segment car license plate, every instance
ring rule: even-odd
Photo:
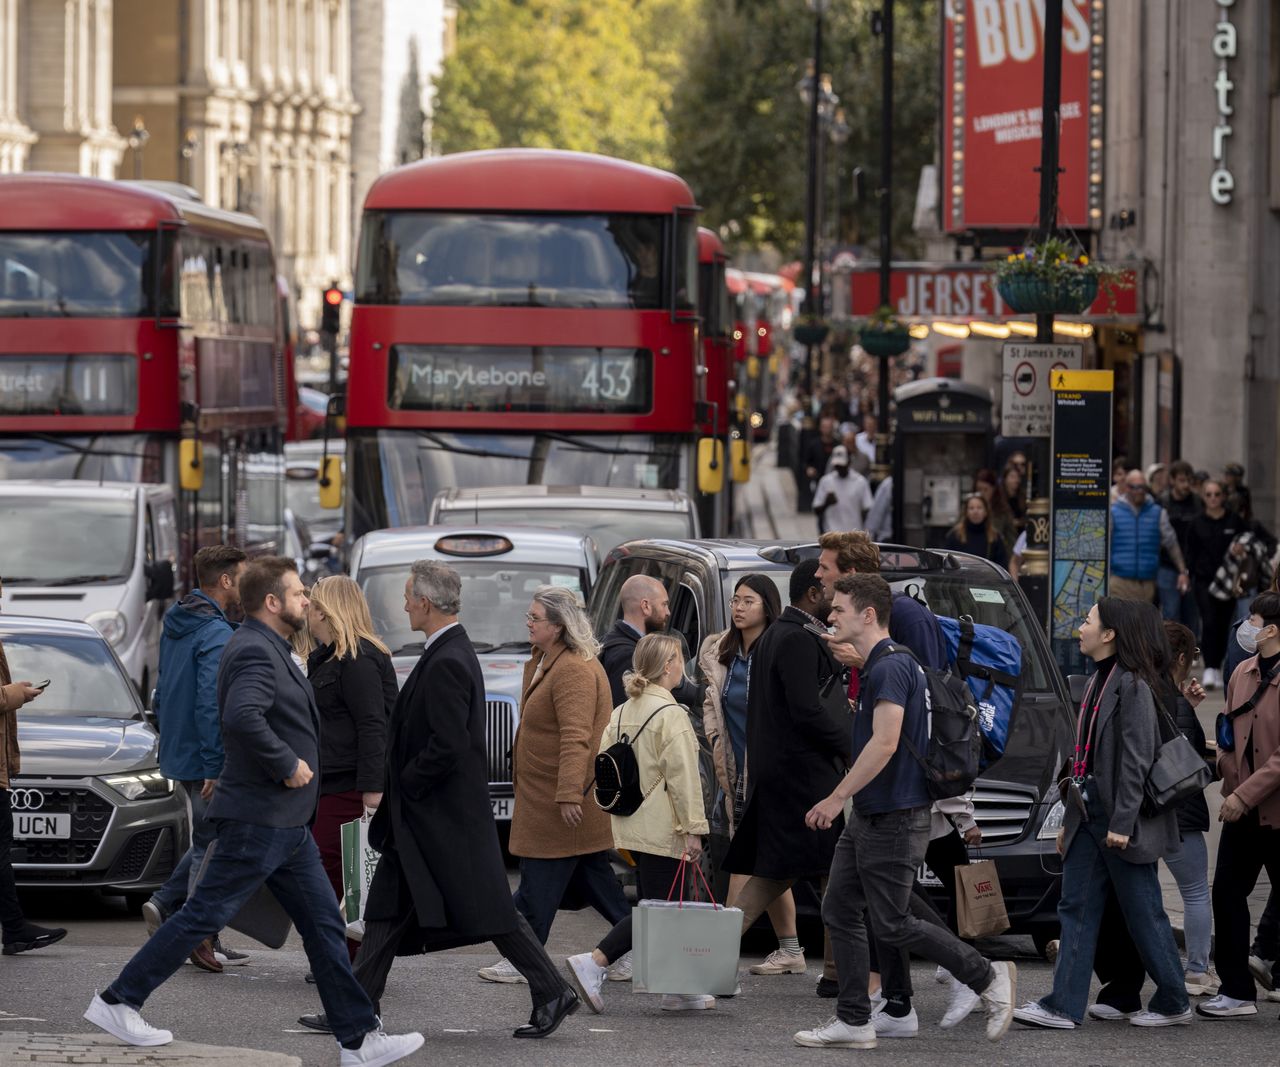
[[[492,813],[495,820],[502,821],[509,821],[512,817],[514,802],[514,798],[491,798]]]
[[[14,812],[12,816],[13,824],[13,835],[15,839],[34,839],[41,838],[70,839],[70,813],[51,814]]]

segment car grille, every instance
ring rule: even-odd
[[[31,839],[14,843],[14,862],[32,864],[84,864],[92,861],[109,823],[114,807],[109,801],[89,789],[40,786],[14,782],[12,788],[37,789],[44,795],[44,802],[39,811],[48,814],[70,813],[71,838],[59,840]]]
[[[140,877],[146,867],[158,840],[162,832],[161,828],[151,828],[134,833],[111,867],[109,876],[112,880],[123,881],[133,881]]]
[[[975,819],[982,832],[984,846],[1000,844],[1012,841],[1022,836],[1037,802],[1037,796],[1034,792],[1015,786],[999,783],[978,782],[973,797]]]
[[[491,699],[486,701],[486,746],[490,784],[511,783],[510,754],[514,740],[514,721],[515,702],[507,699]]]

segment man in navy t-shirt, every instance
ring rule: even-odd
[[[877,1043],[868,994],[869,963],[867,929],[868,922],[886,944],[918,954],[940,965],[981,997],[987,1013],[987,1037],[997,1041],[1008,1031],[1014,1000],[1017,969],[1009,962],[991,963],[945,928],[919,919],[911,914],[910,903],[916,870],[923,863],[929,838],[931,803],[921,765],[903,742],[908,737],[922,755],[928,748],[927,682],[913,656],[891,650],[888,622],[893,603],[889,585],[877,575],[859,573],[836,579],[830,617],[836,640],[851,643],[864,663],[859,700],[854,716],[853,765],[834,791],[808,811],[805,824],[815,831],[827,828],[839,818],[846,800],[853,799],[854,814],[838,841],[823,902],[823,918],[833,942],[839,986],[835,1019],[822,1027],[797,1033],[794,1040],[801,1046],[871,1048]]]

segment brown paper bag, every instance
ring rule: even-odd
[[[995,864],[990,860],[979,860],[968,864],[956,866],[957,923],[959,936],[963,938],[973,938],[1002,934],[1010,925]]]

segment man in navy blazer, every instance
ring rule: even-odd
[[[268,557],[250,563],[240,581],[241,602],[248,618],[225,646],[216,683],[226,760],[208,812],[218,829],[201,880],[182,908],[167,920],[101,995],[95,995],[84,1018],[131,1045],[152,1046],[172,1042],[171,1032],[152,1028],[138,1012],[151,993],[169,978],[202,940],[222,929],[265,882],[300,932],[320,994],[340,1046],[340,1067],[381,1067],[408,1056],[424,1043],[420,1033],[394,1036],[384,1033],[371,1003],[351,972],[344,928],[309,827],[318,799],[318,713],[311,687],[291,658],[288,637],[303,627],[308,598],[292,559]]]

